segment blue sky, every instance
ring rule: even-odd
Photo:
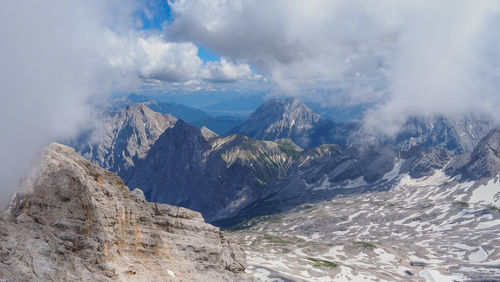
[[[168,4],[167,0],[146,0],[144,8],[138,11],[136,16],[140,21],[142,26],[138,29],[149,31],[147,30],[155,31],[163,31],[163,25],[173,21],[171,10]],[[204,62],[211,61],[219,61],[220,57],[218,56],[208,48],[201,45],[195,42],[193,42],[198,48],[198,55]]]

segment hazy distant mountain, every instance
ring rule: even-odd
[[[187,106],[182,104],[168,103],[155,100],[145,96],[133,94],[126,96],[112,102],[112,106],[115,108],[121,108],[129,105],[133,105],[138,103],[142,103],[152,110],[159,113],[172,115],[189,123],[194,121],[207,119],[210,118],[210,115],[203,111],[199,109]]]
[[[265,103],[260,107],[241,125],[232,130],[232,132],[247,135],[257,139],[268,140],[275,140],[281,138],[289,138],[302,147],[307,148],[318,146],[322,144],[337,144],[343,147],[358,144],[384,144],[393,145],[403,150],[408,150],[415,146],[431,147],[440,146],[457,153],[470,152],[477,143],[494,125],[491,121],[471,115],[466,115],[461,117],[449,118],[441,116],[427,117],[420,116],[408,119],[394,137],[381,135],[377,132],[364,128],[362,121],[346,121],[337,123],[324,119],[296,98],[290,98],[284,100],[274,99]]]
[[[404,124],[402,129],[398,133],[394,141],[395,145],[402,149],[406,150],[416,145],[427,147],[442,146],[450,150],[460,153],[472,151],[481,138],[483,138],[494,125],[491,121],[469,115],[455,118],[448,118],[443,116],[427,117],[415,117],[411,118]]]
[[[220,135],[227,135],[231,129],[243,123],[243,119],[239,117],[227,115],[210,115],[203,111],[197,108],[187,106],[182,104],[170,103],[155,100],[145,96],[134,94],[133,94],[117,99],[111,102],[111,107],[116,110],[132,104],[142,103],[147,106],[152,110],[164,114],[169,114],[199,128],[205,126]]]
[[[137,159],[145,157],[150,148],[156,141],[161,134],[168,128],[172,127],[177,122],[176,118],[168,114],[161,114],[153,111],[141,103],[126,107],[116,111],[108,111],[100,115],[100,120],[96,127],[84,132],[74,140],[67,142],[86,158],[102,167],[121,175],[123,171],[133,166]]]
[[[247,120],[241,125],[233,129],[232,132],[249,136],[257,139],[266,140],[276,140],[282,138],[288,138],[300,146],[307,148],[318,145],[317,140],[322,138],[324,134],[330,134],[330,130],[337,125],[333,122],[325,120],[296,98],[289,98],[284,100],[278,99],[273,99],[266,102],[253,112]]]

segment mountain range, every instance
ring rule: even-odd
[[[409,118],[395,135],[391,137],[382,135],[365,128],[362,121],[355,120],[338,123],[325,119],[294,97],[283,100],[277,99],[269,100],[260,107],[242,124],[233,129],[230,133],[237,133],[258,139],[273,140],[280,138],[289,138],[301,147],[309,148],[325,144],[335,144],[345,147],[351,145],[368,143],[392,145],[404,150],[408,150],[416,145],[428,147],[442,146],[449,150],[463,153],[472,150],[477,143],[494,125],[490,120],[472,115],[457,117],[434,116],[428,117],[421,116]]]
[[[106,110],[100,114],[97,126],[87,130],[69,143],[93,165],[62,145],[52,145],[45,151],[40,167],[23,181],[27,191],[15,197],[0,223],[4,232],[0,234],[0,274],[9,277],[63,279],[53,269],[77,269],[72,278],[136,280],[145,279],[152,271],[161,277],[186,277],[189,281],[211,276],[215,280],[243,280],[251,278],[242,273],[243,269],[254,278],[308,281],[338,280],[363,281],[383,280],[426,281],[493,281],[500,278],[497,263],[500,259],[497,230],[500,225],[500,129],[491,121],[470,115],[459,117],[411,117],[393,138],[373,134],[360,120],[336,123],[323,118],[296,99],[274,99],[263,104],[242,124],[232,129],[230,134],[218,134],[205,126],[198,128],[169,114],[154,112],[144,102]],[[238,245],[204,220],[225,229],[245,247],[244,255]],[[173,257],[152,250],[160,249],[158,237],[167,250],[176,250]],[[31,256],[27,250],[38,249],[50,251]],[[138,262],[137,250],[146,254],[149,259]],[[13,236],[26,243],[11,246]],[[167,263],[165,267],[157,268],[157,258]],[[183,261],[188,258],[185,264],[173,265],[170,260]],[[44,242],[30,234],[43,234]],[[64,234],[54,240],[51,234]],[[117,176],[95,165],[114,171]],[[15,264],[27,265],[13,270]],[[43,232],[29,232],[41,227]],[[87,270],[78,267],[84,263]]]
[[[383,138],[368,133],[359,121],[337,123],[324,119],[294,97],[285,100],[273,99],[263,104],[242,124],[230,131],[235,133],[227,136],[217,134],[206,127],[201,130],[168,114],[156,113],[141,103],[103,114],[104,125],[91,132],[82,135],[70,144],[89,160],[118,174],[130,187],[143,189],[148,200],[182,206],[201,212],[207,221],[224,226],[232,225],[255,216],[287,211],[303,203],[328,200],[338,196],[390,189],[398,175],[405,173],[413,177],[429,176],[435,169],[442,169],[449,161],[457,167],[452,171],[458,171],[459,163],[465,162],[468,155],[473,153],[480,138],[487,135],[494,123],[469,116],[453,119],[442,117],[425,118],[419,117],[409,119],[395,138]]]
[[[160,101],[145,96],[134,94],[133,94],[113,100],[108,107],[112,111],[118,111],[129,106],[133,106],[138,104],[142,104],[154,111],[163,114],[169,114],[174,116],[179,119],[181,119],[198,128],[200,128],[204,126],[222,135],[226,134],[233,128],[244,122],[243,121],[245,120],[238,116],[224,114],[220,115],[213,115],[209,114],[204,111],[197,108],[187,106],[183,104],[171,103]]]

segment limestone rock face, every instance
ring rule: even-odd
[[[26,190],[15,195],[0,221],[0,281],[184,281],[244,281],[249,279],[244,273],[245,265],[245,256],[241,246],[223,234],[218,228],[205,223],[200,213],[174,206],[146,202],[141,191],[130,192],[118,176],[92,164],[77,154],[69,147],[53,143],[43,151],[38,168],[25,179],[23,186]]]

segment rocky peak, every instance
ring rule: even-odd
[[[500,126],[491,130],[478,144],[471,155],[474,157],[488,156],[496,158],[500,158]]]
[[[321,117],[304,104],[295,98],[289,98],[284,100],[278,99],[273,99],[266,102],[253,112],[246,122],[235,129],[234,132],[249,136],[257,139],[268,140],[274,140],[282,138],[289,138],[301,146],[308,145],[306,141],[300,139],[308,134],[312,129],[323,120]]]
[[[203,137],[208,141],[210,141],[218,137],[219,137],[219,135],[208,128],[204,126],[203,125],[200,129],[201,132]]]
[[[241,247],[213,226],[206,224],[199,213],[186,209],[169,205],[146,202],[139,191],[130,192],[119,177],[85,160],[70,148],[59,144],[52,144],[43,151],[39,165],[24,181],[24,191],[15,196],[0,223],[0,276],[7,281],[144,281],[232,281],[248,279],[243,273],[245,266],[245,258]]]
[[[188,124],[182,120],[178,120],[175,126],[165,132],[158,140],[158,145],[155,145],[155,149],[163,149],[159,147],[166,146],[172,146],[180,150],[187,150],[192,152],[193,150],[200,151],[209,150],[211,146],[205,138],[200,130]]]
[[[395,145],[404,150],[408,150],[414,146],[421,146],[425,147],[442,146],[449,150],[461,153],[472,151],[481,138],[485,136],[492,127],[492,123],[487,120],[471,115],[456,117],[447,117],[439,115],[438,116],[426,117],[421,116],[409,118],[398,133],[395,139]]]
[[[478,144],[471,153],[465,155],[458,158],[451,163],[447,170],[447,172],[453,175],[462,174],[462,179],[469,180],[490,179],[500,174],[500,128],[498,127],[491,130]]]
[[[122,175],[124,171],[133,166],[137,160],[145,157],[150,148],[167,128],[173,127],[177,120],[176,118],[168,114],[161,114],[153,111],[144,104],[140,103],[135,105],[130,105],[118,111],[110,111],[102,115],[100,123],[89,131],[84,133],[69,144],[75,146],[76,150],[86,158],[92,161],[100,166]]]

